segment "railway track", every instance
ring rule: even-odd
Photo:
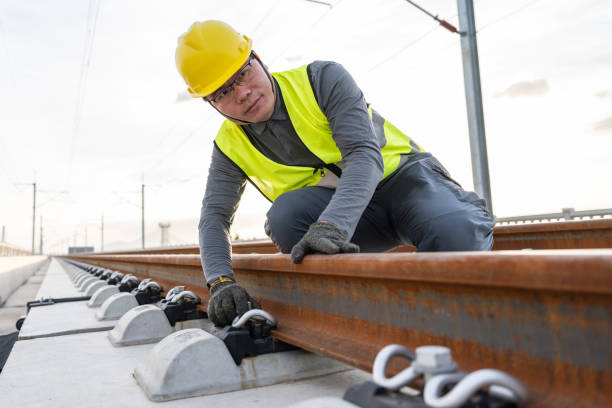
[[[502,250],[485,253],[402,253],[310,256],[300,265],[293,265],[287,255],[265,253],[273,250],[268,242],[234,245],[233,265],[237,278],[279,321],[274,338],[371,372],[376,353],[387,344],[398,343],[412,348],[428,344],[449,346],[460,366],[469,371],[489,366],[508,372],[526,384],[532,396],[532,406],[552,407],[567,406],[612,406],[612,398],[608,390],[612,380],[611,358],[612,294],[612,249],[530,250]],[[72,255],[75,260],[155,280],[165,288],[182,285],[201,296],[204,311],[208,296],[198,254],[127,254]],[[546,243],[545,239],[532,238],[553,233],[567,237],[546,245],[581,241],[576,236],[592,239],[595,231],[599,239],[609,240],[610,222],[575,222],[570,226],[550,228],[521,225],[511,231],[519,231],[531,242]],[[518,238],[504,226],[497,234]],[[403,366],[397,362],[390,370],[397,373]],[[238,253],[256,250],[264,253],[252,254]],[[519,239],[506,241],[516,244]]]
[[[509,225],[498,226],[494,228],[494,237],[495,241],[493,250],[508,250],[529,248],[534,249],[569,249],[592,248],[612,248],[612,219],[593,220]],[[276,253],[277,249],[271,241],[266,240],[233,243],[232,249],[234,254],[241,254],[254,253],[267,254]],[[106,252],[104,254],[199,254],[199,246],[181,246],[177,247],[155,248],[141,250]],[[396,248],[389,252],[415,252],[416,247],[405,245]]]

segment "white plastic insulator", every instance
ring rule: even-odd
[[[376,384],[389,390],[397,390],[409,384],[420,375],[412,366],[405,369],[393,377],[387,379],[385,372],[388,364],[392,357],[398,356],[403,357],[409,360],[414,360],[415,356],[413,351],[403,346],[395,344],[387,346],[380,350],[375,359],[373,367],[373,380]]]
[[[434,408],[453,408],[462,406],[465,403],[481,389],[490,386],[494,386],[497,391],[496,395],[503,394],[506,399],[521,405],[526,402],[528,395],[527,390],[522,383],[517,380],[513,377],[501,371],[493,369],[482,369],[467,375],[463,373],[442,374],[434,376],[426,382],[423,393],[424,402],[428,405]],[[440,398],[440,395],[448,384],[456,384],[451,391]]]
[[[276,318],[269,313],[264,310],[260,309],[251,309],[245,313],[241,316],[235,318],[232,324],[233,328],[241,328],[251,319],[258,321],[264,321],[272,327],[276,327],[277,323]]]

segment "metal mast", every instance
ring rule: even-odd
[[[457,0],[458,7],[459,27],[461,35],[461,43],[468,122],[471,156],[474,187],[477,194],[485,199],[489,212],[493,214],[487,151],[486,144],[483,109],[476,35],[474,10],[472,0]]]

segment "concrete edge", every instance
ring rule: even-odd
[[[50,259],[46,256],[41,259],[37,256],[35,261],[34,259],[32,263],[25,265],[21,265],[17,267],[5,270],[0,272],[0,306],[2,306],[13,292],[21,286]]]

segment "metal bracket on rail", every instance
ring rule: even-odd
[[[102,280],[107,281],[114,272],[115,271],[113,271],[109,269],[105,269],[101,274],[99,277]]]
[[[276,327],[277,321],[272,315],[265,311],[260,309],[252,309],[241,316],[235,318],[231,326],[220,328],[216,327],[211,323],[203,329],[222,340],[232,357],[236,365],[240,365],[243,358],[248,357],[253,357],[258,355],[298,349],[296,347],[276,339],[271,336],[271,330]]]
[[[176,286],[167,292],[165,299],[161,300],[159,306],[164,312],[171,326],[175,326],[176,322],[206,318],[207,317],[206,313],[197,309],[197,305],[201,303],[199,296],[189,290],[185,290],[185,286]]]
[[[162,298],[161,294],[164,289],[158,283],[149,278],[146,279],[142,280],[136,289],[132,290],[131,294],[135,296],[137,301],[141,305],[146,304],[150,304],[159,302]]]
[[[417,348],[415,353],[401,345],[389,345],[382,349],[376,357],[373,368],[373,381],[349,388],[344,395],[344,399],[360,407],[385,408],[418,408],[422,407],[445,408],[510,408],[527,402],[527,390],[517,379],[501,371],[490,369],[482,369],[469,374],[458,371],[449,348],[438,346],[426,346]],[[385,371],[390,360],[397,356],[413,361],[412,365],[391,378],[386,377]],[[424,379],[424,384],[418,389],[408,388],[416,379]]]
[[[114,271],[110,276],[107,282],[110,285],[115,285],[119,284],[122,280],[124,276],[124,274],[118,271]]]
[[[140,282],[138,278],[131,274],[130,274],[123,276],[118,286],[119,291],[122,292],[131,292],[139,286]]]

